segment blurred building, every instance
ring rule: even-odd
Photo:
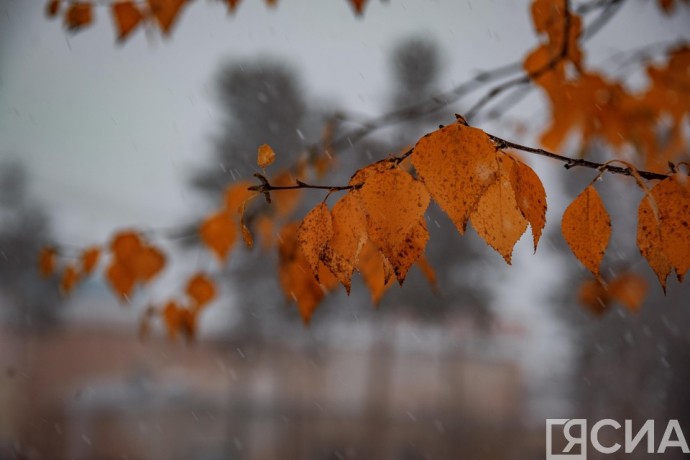
[[[530,458],[542,450],[542,430],[532,433],[520,422],[525,390],[507,340],[502,348],[500,335],[511,331],[478,334],[463,320],[449,321],[444,328],[389,317],[383,327],[364,322],[341,326],[326,340],[305,332],[252,341],[203,340],[195,344],[172,343],[158,337],[140,343],[134,329],[77,324],[34,335],[6,330],[0,331],[0,458],[55,459],[374,459],[489,458]]]

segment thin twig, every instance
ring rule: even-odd
[[[578,158],[577,159],[564,156],[543,149],[526,146],[512,142],[488,133],[486,134],[501,148],[509,147],[518,150],[543,156],[563,162],[566,169],[570,169],[574,167],[585,167],[602,171],[604,170],[611,173],[629,176],[634,176],[632,169],[612,165],[604,163],[600,163]],[[641,177],[647,180],[662,180],[668,177],[668,175],[659,173],[638,170],[637,173]]]
[[[570,44],[569,36],[572,23],[569,0],[565,0],[563,15],[564,29],[561,49],[559,53],[553,57],[544,65],[534,71],[505,82],[493,88],[475,103],[466,113],[466,119],[472,121],[479,110],[480,110],[493,99],[509,89],[514,87],[528,84],[545,74],[555,69],[555,67],[567,58]]]
[[[332,145],[335,149],[351,146],[378,129],[397,123],[432,114],[453,103],[487,83],[507,77],[523,70],[523,61],[516,61],[477,74],[473,78],[427,100],[398,109],[363,123],[359,128],[346,133],[335,139]],[[559,62],[567,57],[569,42],[569,33],[571,21],[571,15],[568,0],[564,13],[565,28],[563,44],[560,54],[553,59],[542,68],[532,73],[516,78],[490,90],[473,108],[467,111],[467,118],[471,120],[478,110],[492,99],[511,87],[524,85],[552,70]],[[583,41],[588,40],[601,30],[610,17],[606,21],[602,21],[601,17],[608,13],[613,6],[622,4],[623,0],[596,0],[575,9],[576,14],[585,14],[601,8],[606,10],[591,24],[596,25],[596,30],[583,35]]]
[[[306,183],[298,179],[294,185],[278,186],[272,185],[266,177],[261,174],[255,173],[254,176],[258,178],[261,183],[257,185],[249,186],[248,190],[264,194],[267,202],[270,203],[270,192],[273,191],[292,190],[301,189],[309,189],[328,190],[329,194],[334,192],[346,190],[351,190],[360,188],[363,184],[359,184],[342,186],[316,185]]]
[[[587,40],[599,32],[615,15],[620,9],[623,3],[623,0],[609,0],[601,14],[588,26],[582,35],[582,40]]]

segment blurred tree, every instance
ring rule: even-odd
[[[400,108],[426,100],[433,94],[439,90],[437,86],[441,71],[441,54],[437,43],[429,38],[418,36],[412,36],[400,41],[393,49],[390,60],[390,64],[395,83],[392,104],[395,108]]]
[[[192,180],[193,186],[201,190],[214,199],[237,177],[248,177],[255,170],[257,147],[262,144],[277,146],[284,155],[278,155],[278,165],[289,160],[302,149],[302,140],[309,125],[305,123],[306,106],[303,94],[295,73],[282,63],[270,60],[226,63],[217,74],[216,87],[216,99],[221,110],[220,132],[214,139],[214,161],[211,166],[199,172]]]
[[[230,62],[222,65],[216,77],[216,101],[221,112],[220,133],[215,137],[213,153],[214,160],[192,178],[192,186],[215,203],[223,190],[237,178],[250,176],[256,169],[257,147],[265,143],[274,146],[279,146],[278,165],[293,159],[302,150],[304,133],[310,133],[305,99],[295,73],[286,65],[276,60]],[[230,275],[228,283],[230,289],[235,295],[233,301],[238,314],[235,330],[239,339],[255,340],[262,330],[277,322],[285,322],[287,308],[275,310],[283,296],[278,287],[275,278],[264,276],[268,272],[272,272],[275,265],[275,254],[256,251],[249,253],[236,248],[232,257],[233,262],[225,269]]]
[[[39,277],[36,267],[36,256],[49,239],[50,231],[47,216],[43,209],[30,198],[28,191],[28,176],[24,167],[19,161],[8,161],[0,165],[0,299],[1,313],[10,323],[20,327],[48,327],[55,324],[61,302],[56,283],[47,283]]]

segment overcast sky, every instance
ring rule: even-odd
[[[299,71],[309,94],[332,100],[357,112],[379,114],[388,78],[386,57],[396,40],[415,32],[432,36],[445,46],[449,66],[443,86],[467,75],[470,69],[482,68],[520,55],[531,34],[523,6],[508,1],[505,6],[513,13],[497,15],[492,2],[391,2],[387,4],[372,2],[364,19],[355,18],[346,1],[285,0],[272,10],[258,0],[244,0],[234,17],[227,15],[223,4],[196,1],[185,10],[169,40],[139,30],[123,47],[115,44],[113,27],[106,8],[96,10],[96,25],[75,35],[63,31],[59,20],[50,21],[43,15],[44,1],[5,0],[0,9],[0,53],[0,157],[18,156],[26,160],[35,181],[32,189],[55,210],[58,232],[65,238],[76,240],[87,238],[103,239],[113,227],[125,224],[164,225],[174,222],[193,205],[186,182],[192,165],[199,165],[210,158],[209,136],[217,130],[217,110],[212,99],[213,77],[221,61],[260,55],[281,57]],[[495,22],[513,16],[516,20]]]

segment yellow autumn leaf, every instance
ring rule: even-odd
[[[44,277],[48,277],[54,274],[56,266],[57,258],[57,250],[53,247],[44,247],[41,251],[39,255],[39,259],[38,263],[40,275]]]
[[[654,198],[658,212],[660,224],[660,234],[662,248],[675,272],[681,282],[690,267],[690,177],[681,173],[676,173],[661,181],[651,189],[650,194]]]
[[[257,163],[260,168],[265,168],[274,162],[276,157],[275,153],[271,147],[266,144],[262,144],[258,149],[258,154]]]
[[[325,248],[323,262],[338,279],[349,295],[351,287],[351,277],[358,263],[360,250],[367,240],[367,231],[365,215],[357,197],[351,193],[347,193],[333,207],[331,211],[333,234]]]
[[[366,216],[368,238],[391,264],[398,280],[402,284],[409,269],[423,251],[429,236],[423,221],[430,199],[429,194],[423,184],[415,179],[408,173],[398,168],[380,170],[377,169],[368,175],[361,188],[351,192],[357,197]],[[356,174],[351,183],[358,180]]]
[[[296,303],[304,324],[309,323],[314,312],[324,297],[326,288],[317,281],[299,243],[297,236],[300,224],[296,222],[287,225],[280,231],[278,239],[279,267],[279,278],[282,289],[288,299]],[[323,275],[329,270],[319,271],[319,275]]]
[[[186,4],[188,0],[148,0],[149,10],[157,22],[163,33],[167,36],[171,31],[173,26],[177,19],[182,7]]]
[[[74,265],[68,265],[64,270],[60,285],[60,289],[62,293],[66,295],[70,293],[75,287],[79,280],[79,272]]]
[[[411,156],[413,166],[434,200],[450,218],[460,233],[464,233],[468,219],[486,189],[495,181],[497,172],[496,148],[491,140],[482,130],[455,123],[424,136],[416,145]]]
[[[515,198],[518,208],[522,214],[527,220],[532,230],[534,248],[535,252],[544,227],[546,222],[546,213],[547,209],[546,192],[540,179],[530,167],[518,160],[515,160],[510,175],[510,180]]]
[[[237,238],[237,232],[236,223],[232,216],[226,211],[221,211],[210,216],[202,223],[199,229],[199,234],[203,243],[216,254],[221,261],[225,261]]]
[[[297,238],[303,254],[308,262],[317,281],[319,281],[319,267],[326,251],[327,246],[333,235],[333,227],[331,214],[326,204],[322,202],[312,209],[305,217],[299,227]]]
[[[515,163],[513,159],[506,155],[496,156],[498,167],[498,177],[484,192],[470,218],[473,227],[484,241],[501,254],[508,264],[510,264],[514,246],[525,231],[528,223],[518,207],[511,178]]]
[[[367,241],[363,246],[360,252],[357,268],[369,290],[370,290],[372,302],[376,305],[378,305],[384,293],[392,284],[392,280],[390,264],[371,241]]]
[[[638,210],[637,244],[641,254],[645,258],[657,277],[664,292],[666,292],[666,284],[668,276],[672,270],[671,264],[664,250],[661,237],[661,224],[655,202],[648,196],[644,196],[641,201]]]
[[[562,218],[562,234],[574,254],[596,277],[600,277],[600,265],[610,238],[611,230],[610,218],[598,193],[594,187],[590,185],[568,206]]]
[[[86,249],[82,252],[80,256],[81,262],[81,273],[87,275],[91,274],[97,266],[100,256],[101,251],[99,246],[95,246]]]
[[[199,308],[202,307],[211,301],[216,297],[216,288],[214,283],[209,277],[202,273],[198,273],[189,279],[186,286],[186,294],[195,302],[195,306]]]
[[[144,15],[142,12],[133,1],[121,1],[111,5],[111,13],[117,29],[118,31],[118,41],[123,42],[131,34],[142,21],[144,19]]]

